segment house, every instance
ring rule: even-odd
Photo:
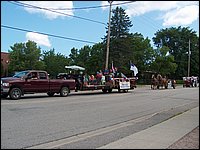
[[[9,53],[5,52],[1,52],[1,63],[3,67],[3,71],[1,71],[1,77],[6,76],[8,76],[8,66],[10,61],[9,57]]]

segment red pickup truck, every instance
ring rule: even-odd
[[[6,98],[9,94],[10,99],[15,99],[13,100],[20,99],[22,95],[30,93],[46,93],[50,96],[52,96],[56,93],[60,93],[61,96],[68,96],[68,95],[70,92],[70,90],[74,90],[76,85],[75,80],[73,79],[69,79],[65,80],[61,79],[49,79],[48,73],[46,71],[36,70],[29,70],[25,71],[19,72],[12,77],[2,78],[1,79],[1,97],[2,97]]]

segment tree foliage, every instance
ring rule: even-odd
[[[29,41],[25,43],[17,43],[12,46],[11,45],[11,50],[9,50],[10,56],[9,56],[10,58],[9,71],[13,72],[18,71],[32,69],[44,69],[44,64],[41,60],[40,58],[41,56],[41,50],[37,45],[36,43],[32,41]]]
[[[117,8],[112,10],[113,14],[112,18],[111,18],[110,37],[111,39],[115,39],[119,38],[124,37],[129,34],[130,27],[134,26],[132,24],[132,23],[129,18],[126,14],[125,10],[120,7],[115,7]]]
[[[54,78],[59,74],[57,73],[61,73],[66,72],[65,67],[65,66],[69,65],[69,59],[65,56],[60,53],[55,54],[55,49],[50,49],[52,50],[46,51],[43,53],[43,60],[45,64],[45,69],[50,75],[50,77]]]
[[[113,12],[113,16],[111,18],[110,42],[109,59],[109,66],[111,69],[111,62],[121,71],[125,73],[125,74],[129,74],[130,72],[130,62],[134,63],[135,65],[140,67],[140,72],[141,72],[147,69],[149,64],[153,60],[151,60],[154,54],[153,48],[151,46],[150,41],[148,38],[144,39],[143,35],[142,35],[138,33],[129,33],[130,29],[133,25],[125,11],[125,10],[120,7],[115,7],[117,8],[112,11]],[[104,40],[104,45],[107,40],[107,36],[105,36],[103,40]],[[106,50],[108,49],[104,48],[104,53],[103,57],[105,58]],[[106,33],[108,32],[107,30]]]
[[[69,56],[70,61],[70,65],[79,65],[85,68],[86,68],[87,73],[94,74],[95,74],[97,70],[102,70],[103,68],[103,45],[102,43],[98,43],[92,46],[92,47],[87,45],[80,49],[79,50],[74,48],[71,49],[71,52]]]
[[[154,44],[159,48],[163,46],[167,46],[169,49],[169,53],[174,56],[175,63],[178,65],[176,70],[174,74],[172,75],[176,78],[182,78],[183,76],[187,76],[188,60],[189,40],[190,40],[191,57],[191,75],[199,75],[199,38],[196,33],[197,32],[193,31],[187,27],[180,27],[180,26],[177,28],[174,27],[163,29],[155,33],[155,37],[153,37]]]
[[[157,52],[158,52],[156,58],[155,56],[155,61],[152,62],[151,66],[151,70],[160,74],[164,76],[165,76],[165,75],[169,77],[170,74],[175,72],[177,67],[176,63],[174,63],[174,56],[172,54],[168,54],[169,50],[169,48],[165,46],[161,47]]]

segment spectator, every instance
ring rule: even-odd
[[[37,76],[37,72],[32,72],[32,78],[30,79],[38,79]]]

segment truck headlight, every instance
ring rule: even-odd
[[[2,83],[3,86],[8,87],[9,87],[9,83]]]

